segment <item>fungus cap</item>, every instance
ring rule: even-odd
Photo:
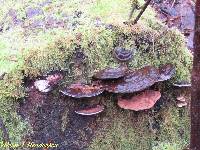
[[[126,72],[127,72],[127,68],[123,67],[120,67],[116,68],[107,68],[99,71],[93,76],[94,78],[103,80],[110,79],[117,79],[122,77],[125,76]]]
[[[178,102],[177,105],[177,107],[181,108],[187,106],[187,102]]]
[[[88,115],[86,116],[90,115],[93,115],[101,113],[104,109],[104,106],[102,105],[94,105],[89,107],[88,107],[75,111],[75,113],[82,115]]]
[[[186,100],[184,96],[180,96],[176,98],[176,100],[182,102],[186,102]]]
[[[63,90],[61,90],[59,91],[65,95],[75,98],[79,98],[90,97],[96,96],[102,93],[103,93],[104,89],[103,90],[102,86],[94,85],[89,85],[78,83],[77,84],[73,84],[68,87],[67,87]]]
[[[133,52],[124,48],[120,47],[116,47],[113,52],[115,57],[117,58],[115,59],[118,59],[120,61],[130,61],[128,60],[132,59],[133,55]]]
[[[162,94],[158,91],[148,90],[146,91],[141,93],[135,96],[134,96],[129,99],[118,98],[118,106],[124,109],[127,109],[137,111],[144,110],[152,108],[157,101],[158,100],[160,99],[161,95]]]
[[[151,86],[155,83],[156,83],[159,77],[159,71],[154,67],[150,66],[146,66],[146,67],[139,69],[129,73],[120,80],[114,81],[111,83],[107,83],[106,85],[106,89],[108,92],[119,93],[131,93],[144,90],[145,89]]]

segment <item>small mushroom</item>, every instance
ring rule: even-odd
[[[61,90],[59,91],[65,95],[75,98],[79,98],[90,97],[96,96],[102,93],[103,93],[104,89],[103,90],[102,86],[96,85],[89,85],[78,83],[77,84],[73,84],[63,90]]]
[[[186,100],[184,96],[178,96],[176,99],[176,100],[181,102],[185,102]]]
[[[37,89],[41,92],[45,92],[44,93],[48,92],[52,90],[52,88],[49,81],[45,80],[38,80],[34,82],[34,85],[36,88]]]
[[[187,104],[186,100],[184,96],[180,96],[176,98],[177,102],[177,107],[181,108],[182,107],[187,106]]]
[[[167,65],[163,65],[162,68],[161,66],[159,70],[160,72],[160,77],[159,77],[158,81],[162,81],[169,80],[175,73],[175,67],[171,64],[165,64]]]
[[[116,81],[112,81],[111,83],[106,83],[106,89],[108,92],[119,93],[132,93],[134,92],[141,91],[151,86],[155,83],[157,82],[159,75],[159,71],[154,67],[150,66],[146,66],[146,67],[139,69],[129,73],[121,79],[120,79]]]
[[[99,71],[93,76],[94,78],[103,80],[110,79],[117,79],[122,77],[125,76],[126,72],[127,72],[127,68],[125,67],[120,67],[116,68],[107,68]]]
[[[127,109],[137,111],[144,110],[152,108],[157,101],[158,100],[160,99],[161,95],[162,94],[158,91],[155,91],[150,90],[146,91],[137,95],[132,97],[133,98],[128,99],[118,98],[118,106],[124,109]]]
[[[104,106],[100,105],[95,105],[87,107],[86,108],[75,111],[75,113],[82,115],[88,115],[86,116],[90,115],[93,115],[101,113],[104,109]]]
[[[120,47],[116,47],[113,52],[113,53],[117,60],[118,59],[120,61],[124,61],[122,62],[129,61],[131,58],[132,60],[133,52],[129,50],[127,50],[124,48]]]
[[[178,102],[177,105],[177,107],[181,108],[187,106],[187,102]]]
[[[191,87],[191,84],[189,82],[185,81],[179,81],[181,82],[174,83],[173,86],[177,87],[181,87],[179,88],[184,87]]]

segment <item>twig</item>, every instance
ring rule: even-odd
[[[142,9],[136,18],[133,22],[132,24],[136,24],[144,12],[148,6],[150,4],[151,0],[147,0],[147,1],[144,5]]]

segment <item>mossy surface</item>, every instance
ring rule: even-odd
[[[11,113],[16,114],[16,110],[14,106],[6,102],[15,100],[20,98],[24,98],[26,94],[23,82],[24,77],[34,78],[40,75],[43,75],[53,70],[65,70],[67,75],[63,84],[67,84],[74,81],[77,75],[76,68],[72,65],[74,54],[77,50],[83,52],[87,58],[84,64],[84,69],[86,81],[90,83],[90,78],[95,71],[108,67],[120,66],[120,63],[112,57],[112,51],[115,46],[122,46],[131,49],[134,53],[132,61],[128,63],[128,66],[133,69],[142,67],[146,65],[151,65],[158,66],[167,63],[171,63],[175,65],[176,69],[176,74],[172,81],[189,80],[192,60],[192,56],[186,48],[183,35],[175,29],[170,29],[165,26],[156,19],[154,10],[149,7],[140,20],[137,25],[132,26],[124,25],[123,22],[127,21],[131,7],[133,1],[125,0],[105,1],[107,0],[85,1],[77,0],[55,1],[41,8],[44,13],[42,16],[36,16],[31,19],[26,18],[25,11],[28,7],[35,7],[43,1],[25,1],[23,4],[16,0],[13,6],[14,1],[10,0],[0,9],[1,14],[0,19],[3,23],[3,30],[0,34],[0,70],[7,73],[2,81],[0,79],[0,92],[1,104],[7,106],[1,114],[5,117],[5,122],[9,129],[12,140],[19,139],[26,123],[21,123],[16,115],[12,115],[16,120],[17,123],[9,122],[10,116],[4,112],[12,109]],[[112,135],[108,135],[110,140],[106,145],[110,142],[118,147],[132,149],[141,147],[139,140],[136,145],[131,144],[135,139],[140,140],[139,138],[144,132],[148,133],[145,127],[141,127],[139,132],[129,127],[133,125],[127,122],[126,127],[124,124],[114,120],[115,127],[108,131]],[[66,26],[62,29],[61,27],[48,29],[44,27],[40,28],[29,28],[29,25],[36,19],[44,19],[50,15],[61,20],[67,20]],[[25,18],[24,23],[28,28],[21,26],[13,26],[9,18],[4,20],[4,18],[11,7],[16,10],[19,19]],[[145,147],[149,147],[151,140],[151,134],[143,136]],[[126,122],[126,115],[123,111],[120,115],[123,122]],[[144,119],[143,126],[147,124],[145,118],[149,116],[146,114],[138,119]],[[138,10],[134,12],[132,20],[139,12]],[[126,128],[129,131],[127,135],[122,128]],[[81,16],[77,17],[78,10],[82,12]],[[16,129],[19,134],[15,134],[14,127],[18,128]],[[119,136],[120,135],[118,142],[113,141]],[[139,6],[145,2],[139,1]],[[98,149],[98,144],[92,147]],[[113,129],[117,131],[115,135]]]
[[[108,149],[113,150],[117,149],[122,150],[169,150],[181,150],[187,147],[189,142],[189,133],[190,127],[189,112],[187,108],[177,108],[174,95],[172,95],[176,92],[169,90],[163,93],[159,103],[151,110],[137,112],[126,110],[120,109],[116,104],[116,97],[110,97],[106,99],[104,104],[107,106],[107,109],[97,122],[99,125],[99,130],[97,131],[89,149],[93,150]]]

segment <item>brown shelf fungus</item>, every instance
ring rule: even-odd
[[[110,79],[117,79],[122,77],[126,75],[127,69],[126,67],[120,67],[116,68],[108,68],[98,71],[93,77],[97,79],[105,80]]]
[[[85,107],[87,108],[80,109],[74,112],[80,115],[87,115],[85,116],[93,115],[101,113],[104,109],[104,106],[102,105],[92,105],[94,106]]]
[[[115,81],[109,82],[111,83],[106,83],[106,91],[114,93],[131,93],[144,90],[145,89],[151,86],[155,83],[156,83],[159,77],[159,71],[154,67],[150,66],[146,66],[146,67],[136,70],[133,71],[129,73],[121,79]]]
[[[104,89],[103,90],[102,86],[94,85],[89,85],[78,83],[77,84],[73,84],[68,87],[67,87],[63,90],[61,90],[59,91],[65,95],[70,96],[68,97],[78,98],[91,97],[96,96],[102,93],[103,93]]]
[[[157,101],[158,100],[160,99],[161,95],[162,94],[158,91],[147,90],[147,91],[141,93],[129,99],[118,98],[118,105],[120,108],[132,110],[137,111],[144,110],[152,108]]]
[[[122,47],[116,47],[113,52],[113,54],[117,60],[125,62],[126,61],[127,61],[131,60],[133,56],[133,52]]]

